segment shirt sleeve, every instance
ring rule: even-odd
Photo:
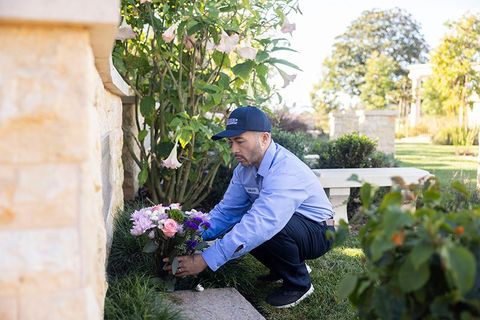
[[[263,182],[263,187],[258,197],[251,208],[231,230],[222,238],[213,243],[213,245],[205,250],[202,255],[208,266],[214,271],[231,259],[237,258],[247,253],[264,242],[270,239],[276,234],[283,229],[293,215],[296,210],[308,196],[307,190],[309,186],[305,185],[305,180],[293,173],[287,172],[284,172],[273,175],[269,175]]]
[[[251,206],[251,202],[241,182],[239,174],[239,166],[234,171],[231,181],[220,203],[215,206],[210,212],[210,228],[205,231],[202,236],[205,240],[209,240],[217,238],[220,235],[224,233],[241,220],[242,216],[246,213]]]

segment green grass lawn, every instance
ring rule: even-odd
[[[475,184],[477,171],[477,161],[478,146],[472,146],[469,150],[474,152],[474,155],[465,156],[461,155],[456,155],[456,147],[452,146],[415,143],[397,143],[395,146],[396,150],[395,155],[396,159],[400,161],[400,166],[411,166],[427,170],[438,178],[443,185],[447,185],[453,180],[459,180],[469,185]]]

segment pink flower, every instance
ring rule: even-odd
[[[284,70],[279,69],[278,70],[280,74],[283,79],[284,82],[283,87],[284,88],[290,84],[291,82],[295,80],[296,76],[295,74],[290,75],[283,71]]]
[[[129,39],[135,38],[136,36],[135,32],[133,30],[130,25],[127,24],[125,19],[124,19],[118,29],[116,37],[116,40],[120,40],[123,41]]]
[[[289,23],[288,20],[285,20],[285,21],[281,28],[281,32],[284,33],[289,33],[291,34],[296,28],[296,24],[294,23]]]
[[[176,30],[178,26],[178,23],[176,23],[172,25],[162,34],[162,39],[167,43],[169,43],[174,40],[176,34]]]
[[[229,53],[233,51],[239,40],[239,38],[238,34],[233,34],[230,36],[224,31],[222,30],[221,40],[220,41],[216,48],[219,51],[225,53]]]
[[[187,50],[191,50],[194,46],[196,41],[195,36],[192,35],[192,36],[185,35],[183,42],[184,46]]]
[[[147,2],[150,2],[151,4],[152,0],[140,0],[140,3],[143,4]]]
[[[177,156],[177,143],[176,143],[171,151],[171,152],[167,159],[166,159],[162,161],[162,165],[166,168],[171,169],[175,169],[179,168],[182,164],[178,161]]]
[[[166,219],[163,224],[163,228],[161,229],[165,236],[169,238],[173,237],[176,234],[178,225],[176,221],[172,219]]]
[[[238,54],[243,58],[246,59],[255,60],[256,55],[257,53],[257,49],[253,48],[250,43],[250,41],[246,41],[244,46],[237,49]]]

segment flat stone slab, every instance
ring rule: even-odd
[[[245,320],[266,320],[235,288],[217,288],[215,289],[206,289],[202,292],[190,291],[191,290],[177,291],[169,294],[168,297],[171,302],[176,305],[186,319],[192,320],[196,319],[209,320],[236,320],[240,319]]]

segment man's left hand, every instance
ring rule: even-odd
[[[178,263],[178,267],[175,276],[182,277],[191,275],[195,275],[201,272],[206,269],[207,265],[201,254],[196,254],[189,256],[181,256],[177,257]],[[168,265],[165,269],[172,273],[172,266]],[[168,258],[166,258],[162,261],[168,262]]]

